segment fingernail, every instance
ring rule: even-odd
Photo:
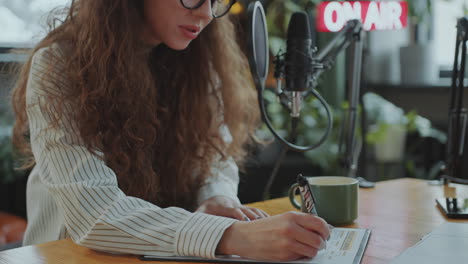
[[[246,216],[244,216],[244,220],[247,221],[251,221],[250,218],[249,218]]]
[[[333,230],[335,227],[329,224],[328,225],[329,231]],[[326,240],[329,241],[330,237],[331,237],[331,233],[330,232]]]
[[[321,237],[321,243],[319,249],[320,250],[326,250],[327,245],[326,247],[326,241],[324,241]]]

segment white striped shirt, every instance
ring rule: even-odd
[[[35,244],[70,237],[77,244],[98,250],[118,253],[193,256],[213,258],[217,245],[225,230],[237,220],[200,213],[192,213],[180,208],[172,207],[163,209],[153,204],[138,198],[127,196],[118,187],[116,175],[100,158],[87,150],[75,132],[77,127],[70,120],[60,119],[58,127],[50,129],[51,116],[55,112],[43,108],[46,97],[44,92],[54,86],[44,78],[44,71],[49,71],[47,64],[50,60],[50,53],[59,51],[58,45],[54,45],[37,51],[33,58],[27,87],[26,98],[32,149],[36,163],[29,177],[27,187],[27,207],[28,225],[24,239],[24,245]],[[197,199],[199,203],[213,196],[222,195],[237,200],[238,169],[232,158],[225,161],[219,161],[212,166],[212,175],[203,186]],[[224,126],[224,136],[231,137],[228,128]]]

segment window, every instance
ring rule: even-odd
[[[463,16],[466,11],[465,8],[468,8],[468,0],[433,0],[434,26],[434,39],[436,63],[443,69],[451,70],[453,66],[457,29],[456,28],[457,19]]]
[[[53,8],[62,7],[70,3],[70,0],[0,0],[0,27],[1,31],[0,38],[0,47],[8,47],[29,46],[44,37],[47,27],[47,15]]]

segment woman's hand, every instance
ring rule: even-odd
[[[320,249],[324,247],[329,234],[329,229],[327,223],[322,219],[313,215],[296,212],[288,212],[283,214],[251,222],[239,222],[235,223],[225,231],[218,245],[217,252],[219,254],[237,255],[251,259],[267,261],[289,261],[298,259],[304,257],[314,257]]]
[[[227,217],[236,219],[246,221],[265,218],[269,216],[269,215],[260,209],[244,206],[232,199],[226,196],[215,196],[208,199],[201,203],[200,207],[195,211],[214,215]]]

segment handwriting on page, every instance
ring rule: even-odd
[[[307,263],[354,263],[354,259],[360,247],[365,234],[362,229],[356,229],[337,228],[333,229],[329,240],[327,243],[327,249],[321,252],[314,258]]]

